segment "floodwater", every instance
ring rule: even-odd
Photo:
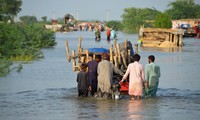
[[[73,32],[71,33],[56,33],[56,40],[58,44],[53,48],[43,49],[45,58],[37,61],[34,61],[28,64],[23,64],[23,70],[19,73],[13,71],[6,76],[0,78],[0,120],[76,120],[80,119],[99,120],[105,119],[110,120],[154,120],[199,120],[200,116],[200,54],[200,39],[188,38],[182,39],[185,45],[183,48],[175,49],[142,48],[139,48],[139,53],[141,56],[141,62],[144,66],[147,62],[147,57],[151,54],[155,55],[157,64],[161,66],[161,75],[158,93],[157,92],[157,97],[153,98],[131,101],[127,98],[118,100],[102,100],[90,98],[86,98],[82,99],[77,97],[76,82],[76,73],[72,71],[72,65],[67,60],[64,42],[68,39],[70,50],[77,50],[78,44],[78,37],[80,34],[83,38],[82,44],[83,48],[97,47],[102,47],[109,48],[113,41],[109,42],[106,41],[106,32],[102,33],[102,40],[97,43],[94,39],[94,33],[90,32]],[[130,40],[133,44],[137,42],[137,35],[129,35],[121,33],[118,33],[118,41],[119,43],[126,39]]]

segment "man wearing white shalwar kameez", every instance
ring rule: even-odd
[[[129,90],[128,92],[131,98],[131,100],[132,100],[136,99],[134,98],[137,97],[137,99],[141,99],[140,98],[143,94],[143,90],[144,74],[144,69],[142,65],[142,64],[139,63],[140,57],[138,54],[136,54],[134,56],[133,55],[134,63],[129,64],[127,70],[125,74],[120,82],[120,83],[124,81],[126,78],[127,80],[128,74],[129,76]]]

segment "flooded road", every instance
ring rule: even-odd
[[[23,69],[22,72],[18,73],[14,71],[4,77],[0,77],[0,120],[76,120],[80,119],[99,120],[106,119],[111,120],[115,119],[136,120],[141,120],[145,119],[152,120],[168,119],[181,120],[198,120],[200,117],[200,60],[200,39],[189,38],[183,39],[185,46],[181,49],[139,48],[139,53],[141,56],[141,62],[143,65],[147,64],[147,57],[152,54],[156,57],[156,63],[161,67],[161,75],[157,97],[153,98],[131,101],[127,98],[119,100],[99,100],[91,98],[85,98],[83,99],[77,98],[76,81],[76,73],[72,71],[72,65],[67,60],[64,43],[67,39],[71,50],[77,50],[78,46],[78,36],[80,35],[83,37],[82,48],[101,47],[109,48],[113,41],[107,42],[106,39],[106,33],[102,33],[102,40],[97,43],[94,39],[94,33],[90,32],[73,32],[71,33],[56,33],[56,40],[58,44],[53,48],[43,49],[43,51],[45,58],[37,61],[34,61],[28,64],[23,65]],[[119,43],[123,41],[127,38],[133,43],[137,43],[137,35],[129,35],[122,33],[118,33],[118,41]]]

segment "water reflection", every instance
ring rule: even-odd
[[[143,118],[142,114],[141,114],[143,110],[143,105],[144,107],[143,103],[144,104],[142,100],[136,100],[134,101],[129,101],[128,104],[128,119],[137,120],[142,120]]]
[[[150,99],[146,99],[131,101],[128,102],[128,119],[131,120],[141,120],[145,119],[152,120],[159,120],[160,116],[160,114],[161,114],[159,109],[160,109],[158,105],[159,101],[158,103],[159,99],[157,98],[154,98]]]
[[[159,47],[155,48],[153,47],[149,47],[143,48],[145,47],[140,47],[139,49],[144,52],[144,51],[148,51],[157,52],[157,51],[162,52],[173,53],[178,52],[182,52],[183,48],[182,47],[178,47],[166,48],[157,48]]]
[[[97,112],[100,118],[103,119],[109,119],[110,115],[109,114],[110,110],[112,107],[112,106],[111,102],[104,100],[102,101],[98,101],[96,102],[97,108]]]

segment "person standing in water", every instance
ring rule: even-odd
[[[159,81],[159,77],[161,76],[160,72],[160,68],[157,64],[156,66],[154,62],[155,61],[155,57],[152,55],[151,54],[148,58],[148,60],[149,64],[146,65],[145,70],[145,80],[146,80],[145,84],[146,92],[147,96],[156,96],[156,94],[158,87]]]
[[[144,69],[142,65],[142,64],[139,63],[140,59],[140,55],[136,54],[133,56],[134,62],[130,64],[129,63],[127,70],[125,74],[120,82],[120,85],[126,78],[127,80],[128,74],[129,76],[129,87],[128,94],[130,95],[131,99],[131,100],[135,100],[135,98],[136,96],[136,99],[140,99],[140,98],[143,94],[143,90],[144,74]]]
[[[111,33],[110,39],[113,40],[116,38],[116,33],[114,29],[115,28],[112,28]]]
[[[97,29],[95,33],[95,40],[98,41],[101,39],[101,33],[99,29]]]
[[[98,75],[98,96],[101,97],[105,98],[106,99],[110,97],[111,95],[111,87],[113,84],[113,73],[114,73],[118,74],[123,75],[124,73],[112,64],[109,60],[109,55],[107,53],[103,53],[102,55],[102,59],[104,59],[100,62],[99,62],[97,71]]]
[[[107,39],[109,42],[111,34],[110,28],[108,28],[107,33]]]
[[[82,63],[80,67],[81,67],[81,71],[77,74],[77,80],[78,86],[77,84],[78,90],[78,97],[87,97],[88,95],[89,84],[88,79],[88,73],[86,71],[87,65],[84,63]]]
[[[91,91],[91,95],[94,96],[94,93],[98,92],[97,91],[97,83],[98,83],[97,79],[98,73],[97,75],[97,70],[98,64],[101,60],[101,55],[96,55],[95,58],[95,60],[90,61],[87,63],[88,69],[88,74],[89,82],[89,86]]]

